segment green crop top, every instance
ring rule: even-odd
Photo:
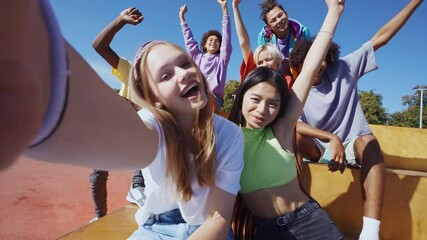
[[[296,178],[297,175],[296,162],[294,155],[284,150],[274,135],[270,126],[265,128],[255,129],[241,128],[245,139],[244,156],[244,166],[240,180],[241,188],[240,192],[244,194],[256,191],[262,189],[276,187],[287,183]]]

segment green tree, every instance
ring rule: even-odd
[[[407,106],[407,109],[400,112],[396,112],[390,115],[389,125],[395,126],[408,127],[418,128],[419,126],[420,107],[421,95],[421,91],[415,89],[421,89],[419,88],[427,89],[427,85],[418,85],[413,87],[414,93],[411,95],[407,95],[402,97],[402,105]],[[422,122],[423,128],[427,128],[427,91],[424,91],[423,104]]]
[[[368,91],[359,91],[359,97],[361,106],[367,120],[369,124],[375,124],[384,125],[387,123],[388,119],[388,115],[386,110],[383,106],[382,104],[382,100],[383,98],[381,94],[377,94],[372,90]]]
[[[234,95],[239,85],[239,81],[235,80],[228,80],[225,87],[224,92],[224,103],[222,108],[221,109],[222,112],[230,112],[232,105],[234,101]]]

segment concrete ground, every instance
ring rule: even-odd
[[[92,200],[90,192],[89,175],[92,169],[36,161],[22,156],[10,167],[0,172],[0,239],[44,239],[56,239],[71,231],[75,230],[88,222],[94,217]],[[112,212],[127,203],[125,198],[131,183],[133,171],[124,171],[120,172],[111,172],[107,183],[108,191],[108,212]]]

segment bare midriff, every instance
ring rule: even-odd
[[[297,177],[287,184],[276,187],[258,190],[247,194],[242,195],[245,202],[248,208],[255,216],[263,218],[272,218],[280,216],[293,211],[304,204],[310,199],[300,188]]]

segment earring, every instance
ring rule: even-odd
[[[164,108],[163,107],[162,103],[158,102],[155,102],[155,107],[160,109]]]

